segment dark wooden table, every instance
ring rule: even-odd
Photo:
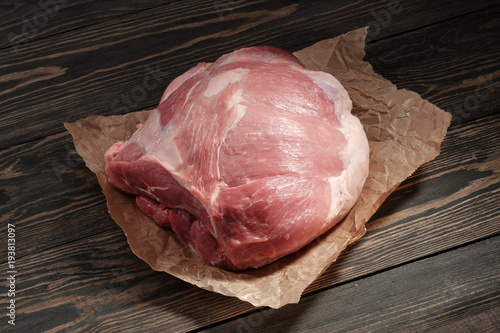
[[[0,190],[2,284],[1,330],[21,332],[202,332],[262,332],[413,331],[500,332],[500,80],[500,1],[395,1],[305,1],[277,0],[137,1],[43,0],[4,2],[0,7]],[[420,168],[391,195],[367,224],[367,235],[347,249],[332,266],[306,290],[300,303],[276,309],[256,308],[240,300],[205,291],[163,273],[155,272],[131,252],[123,233],[107,213],[105,201],[95,176],[84,165],[62,124],[94,114],[109,115],[154,108],[169,81],[201,61],[212,61],[222,54],[244,46],[268,44],[293,51],[367,25],[371,26],[365,56],[377,72],[400,87],[413,90],[454,116],[440,156]]]

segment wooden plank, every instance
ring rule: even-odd
[[[69,222],[61,218],[42,220],[49,213],[39,210],[43,224],[53,224],[44,229],[33,221],[17,223],[17,235],[25,246],[19,248],[19,296],[17,300],[20,318],[45,318],[51,315],[52,321],[39,321],[44,330],[66,329],[70,331],[108,330],[113,331],[184,331],[210,325],[251,312],[255,308],[244,302],[199,289],[165,274],[155,272],[132,254],[124,236],[118,227],[107,224],[98,235],[86,237],[87,229],[96,221],[87,217],[93,208],[75,205],[69,208],[59,207],[61,211],[74,211]],[[500,191],[498,180],[500,156],[496,148],[500,142],[500,114],[453,128],[445,142],[442,155],[426,165],[406,182],[383,205],[380,212],[368,225],[368,234],[346,250],[341,256],[305,293],[310,294],[425,257],[500,233],[498,218],[500,210]],[[45,193],[56,192],[63,196],[65,192],[46,182]],[[27,331],[34,327],[34,320],[25,320],[23,329]],[[9,179],[28,176],[13,169]],[[20,204],[22,213],[30,204],[17,201],[8,204]],[[94,177],[81,168],[82,178]],[[10,200],[15,200],[16,193],[11,193]],[[50,145],[47,140],[38,147]],[[65,223],[71,223],[71,229],[64,227]],[[16,186],[8,186],[12,192]],[[68,178],[72,173],[63,175]]]
[[[498,111],[499,100],[495,97],[500,89],[500,20],[500,5],[478,13],[447,21],[391,38],[378,41],[367,46],[366,60],[373,64],[374,70],[401,88],[414,91],[443,109],[453,114],[453,124],[474,120]]]
[[[276,310],[268,309],[201,331],[214,333],[219,332],[385,332],[426,332],[430,331],[451,332],[498,332],[500,328],[500,256],[500,235],[480,242],[364,278],[306,297],[298,305],[289,305]]]
[[[402,8],[394,10],[386,0],[353,2],[348,1],[320,2],[313,6],[285,1],[266,1],[232,2],[232,6],[214,9],[214,1],[193,2],[189,10],[192,16],[184,17],[177,6],[188,6],[178,2],[91,25],[20,45],[14,55],[10,49],[0,50],[0,70],[3,74],[0,78],[0,149],[62,131],[64,121],[72,121],[93,114],[117,114],[155,106],[167,84],[174,78],[200,61],[212,61],[222,54],[243,46],[269,44],[292,51],[300,49],[322,39],[335,36],[357,27],[376,23],[375,15],[392,10],[391,21],[372,33],[373,40],[408,31],[434,22],[466,13],[473,8],[491,6],[495,1],[470,2],[457,4],[446,3],[401,1]],[[457,20],[458,25],[475,17],[489,15],[487,10]],[[464,79],[472,75],[466,71],[461,71]],[[448,61],[448,56],[439,59],[444,63]],[[484,55],[490,52],[482,48]],[[434,34],[443,34],[438,29]]]
[[[100,1],[83,0],[77,2],[65,0],[41,0],[37,1],[25,1],[5,2],[1,5],[0,18],[0,31],[6,32],[0,35],[0,48],[10,47],[12,52],[20,45],[52,35],[65,32],[108,20],[131,13],[153,8],[172,1],[167,0],[129,1],[118,4],[110,0]]]
[[[31,255],[18,260],[16,279],[16,329],[20,332],[102,332],[182,332],[253,309],[250,305],[236,299],[231,299],[218,294],[202,290],[169,275],[153,271],[130,251],[124,235],[117,229],[99,235],[59,246],[40,253]],[[0,331],[4,330],[8,325],[5,319],[0,324]],[[18,232],[17,236],[21,244],[25,244],[22,233]]]
[[[180,1],[170,0],[129,1],[118,5],[114,2],[108,0],[96,2],[89,0],[83,0],[76,3],[65,0],[41,0],[39,1],[19,1],[2,4],[2,11],[0,11],[0,30],[7,33],[0,35],[0,49],[7,46],[14,48],[20,45],[53,35],[84,27],[129,14],[158,7],[164,5],[179,10]],[[217,0],[206,3],[206,10],[214,10],[221,19],[232,11],[239,5],[243,5],[242,1],[232,1]],[[483,9],[495,4],[495,1],[476,1],[468,4],[454,4],[453,14],[458,15]],[[371,19],[385,29],[392,19],[385,17],[379,6],[369,7],[374,13]],[[439,5],[440,19],[449,17],[449,11],[441,10],[450,4],[442,1]],[[416,13],[423,22],[428,25],[429,16],[417,11]],[[323,5],[316,3],[312,9],[304,7],[303,11],[314,10],[320,12],[317,7]],[[375,39],[379,28],[375,25],[372,29],[372,34]],[[182,1],[190,7],[196,6],[194,2]],[[402,1],[398,3],[404,8],[406,4]]]
[[[43,139],[16,146],[0,151],[0,228],[4,233],[8,223],[15,225],[18,235],[22,235],[22,241],[30,246],[17,247],[17,258],[81,238],[115,228],[116,225],[107,212],[106,202],[96,177],[85,165],[73,146],[71,136],[67,131]],[[6,249],[1,247],[2,261],[6,259]]]

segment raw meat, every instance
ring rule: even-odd
[[[342,85],[330,74],[308,70],[290,53],[271,47],[250,47],[226,54],[213,63],[201,63],[174,80],[167,88],[158,107],[128,141],[115,143],[105,154],[106,170],[110,183],[118,188],[135,196],[139,209],[161,226],[170,228],[208,263],[230,270],[257,268],[298,250],[332,227],[342,219],[358,199],[368,172],[368,141],[359,120],[351,114],[351,100]]]

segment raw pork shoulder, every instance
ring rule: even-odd
[[[339,222],[357,201],[367,175],[369,150],[366,136],[358,119],[351,114],[351,101],[342,85],[330,74],[308,70],[290,53],[271,47],[250,47],[226,54],[213,63],[201,63],[174,80],[167,88],[158,107],[128,141],[115,143],[105,154],[106,170],[110,183],[122,190],[136,196],[136,202],[141,211],[161,226],[170,228],[208,263],[230,270],[257,268],[298,250]]]

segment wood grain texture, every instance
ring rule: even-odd
[[[32,318],[51,316],[52,320],[38,323],[47,331],[62,329],[85,332],[106,330],[110,332],[143,331],[186,331],[210,325],[252,312],[254,308],[244,302],[199,289],[166,274],[155,272],[132,254],[122,232],[117,226],[105,225],[99,234],[87,237],[88,228],[95,220],[86,218],[94,207],[60,207],[61,211],[73,210],[82,212],[72,217],[71,232],[64,228],[62,217],[54,222],[54,226],[42,241],[37,241],[45,221],[32,228],[19,222],[18,237],[25,244],[30,244],[30,250],[25,252],[21,259],[18,304],[20,314]],[[423,166],[392,195],[387,200],[368,225],[368,232],[361,240],[349,247],[333,265],[306,290],[306,294],[314,294],[371,275],[486,238],[499,234],[500,188],[497,180],[500,169],[500,156],[496,148],[500,141],[500,116],[496,115],[453,127],[443,145],[443,153],[436,159]],[[34,320],[19,323],[28,331],[33,327]]]
[[[20,259],[18,265],[16,303],[19,318],[15,327],[22,332],[53,332],[57,331],[78,332],[161,332],[181,332],[252,310],[251,306],[238,300],[200,289],[166,274],[153,271],[130,251],[124,235],[119,229],[115,229],[93,237],[89,237],[35,254]],[[1,320],[0,329],[5,328],[6,322]],[[17,238],[22,239],[19,232]]]
[[[171,0],[127,1],[125,4],[107,0],[97,2],[88,0],[75,2],[64,0],[51,0],[29,1],[15,1],[17,2],[5,1],[0,4],[2,10],[0,14],[0,31],[6,32],[0,36],[0,48],[13,47],[53,35],[77,29],[129,14],[159,7],[179,8],[181,1]],[[479,10],[495,4],[495,1],[477,1],[466,4],[459,4],[448,1],[442,1],[434,6],[438,11],[437,16],[447,17],[450,8],[456,16],[464,12],[470,12]],[[214,0],[204,2],[221,18],[243,5],[252,1],[242,1]],[[326,5],[332,7],[325,1],[302,1],[304,5],[304,11],[311,7],[310,12],[321,13],[322,9],[317,8]],[[367,3],[362,6],[374,12],[380,11],[385,4],[378,3],[373,5]],[[416,10],[419,19],[425,23],[432,18]],[[370,18],[377,23],[377,17],[382,23],[388,20],[383,17],[376,15]],[[377,34],[376,25],[372,29],[372,36]],[[189,6],[194,7],[197,3],[190,2]],[[260,4],[265,6],[265,1]],[[407,5],[403,2],[403,7]]]
[[[347,1],[326,2],[256,1],[231,2],[232,6],[216,7],[213,1],[176,2],[82,27],[20,45],[14,53],[10,48],[0,50],[0,139],[0,149],[62,131],[63,121],[73,121],[91,114],[110,115],[138,110],[155,106],[168,82],[199,62],[212,61],[222,54],[244,46],[268,44],[294,51],[310,45],[317,41],[335,36],[376,21],[377,14],[388,10],[388,1],[362,1],[354,3]],[[485,1],[461,3],[422,1],[400,1],[401,9],[390,17],[390,22],[372,33],[371,39],[375,40],[457,16],[478,8],[489,8],[495,1]]]
[[[0,35],[0,48],[10,47],[12,52],[21,45],[52,35],[80,28],[139,11],[153,8],[163,4],[173,2],[173,0],[130,1],[119,3],[115,1],[89,1],[50,0],[28,1],[3,1],[0,5],[0,31],[5,32]]]
[[[497,273],[500,269],[500,235],[462,248],[396,268],[374,275],[306,297],[298,305],[288,305],[279,309],[265,309],[227,323],[204,330],[202,332],[376,332],[499,332],[500,325],[500,277]]]
[[[498,106],[500,102],[497,98],[500,86],[500,5],[471,15],[463,16],[401,35],[378,41],[367,46],[366,60],[373,64],[375,71],[401,88],[414,91],[453,115],[452,123],[456,124],[472,120],[498,112]]]
[[[37,252],[83,237],[89,236],[109,229],[115,225],[107,211],[106,202],[96,178],[86,167],[82,159],[76,152],[68,132],[46,137],[40,140],[32,141],[27,144],[14,146],[0,151],[0,230],[5,233],[8,223],[15,224],[18,235],[22,235],[22,242],[28,246],[19,246],[17,252],[18,257]],[[2,260],[6,260],[6,247],[1,247]]]

